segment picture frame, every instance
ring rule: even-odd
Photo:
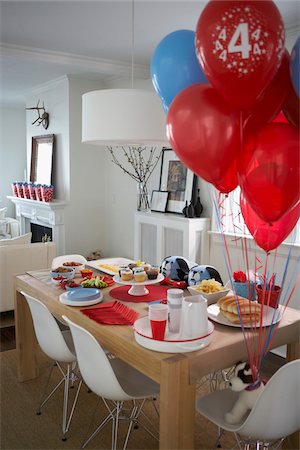
[[[197,179],[194,173],[186,167],[171,148],[166,148],[162,150],[162,154],[160,178],[160,191],[165,191],[169,192],[166,212],[173,213],[182,214],[182,211],[185,206],[186,202],[190,203],[191,199],[194,204],[196,185],[196,181]]]
[[[54,134],[47,134],[49,135],[33,136],[32,139],[31,160],[30,169],[30,181],[34,183],[45,184],[49,185],[52,184],[52,176],[53,156],[54,152],[55,138]]]
[[[169,195],[169,191],[164,191],[154,190],[152,191],[151,204],[151,211],[158,212],[166,212],[167,204]]]

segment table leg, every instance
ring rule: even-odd
[[[292,450],[298,450],[300,447],[300,430],[298,430],[298,431],[289,436],[290,437],[283,442],[283,448],[285,449]],[[288,344],[287,347],[287,362],[300,358],[300,342],[295,342],[297,343]]]
[[[15,322],[16,338],[17,360],[18,381],[24,381],[38,377],[37,350],[38,346],[34,330],[33,324],[29,307],[23,296],[16,290],[15,299]]]
[[[160,450],[194,449],[194,434],[195,412],[195,394],[196,390],[195,385],[189,384],[189,370],[188,359],[182,355],[176,355],[162,362],[161,371],[160,398]]]

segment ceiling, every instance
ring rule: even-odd
[[[11,1],[0,1],[1,24],[0,41],[1,86],[0,102],[19,104],[24,103],[26,93],[36,86],[67,74],[85,76],[102,79],[109,77],[119,77],[130,76],[132,49],[134,47],[134,75],[139,78],[149,78],[149,66],[154,50],[162,38],[173,31],[181,29],[195,29],[200,14],[207,1],[201,0],[196,1],[156,0],[147,1],[141,0],[99,1],[49,1],[45,0],[29,1]],[[298,0],[279,0],[275,2],[280,11],[287,29],[299,27],[300,21],[300,9]],[[134,4],[134,21],[132,21],[132,4]],[[134,33],[132,33],[132,23],[134,23]]]

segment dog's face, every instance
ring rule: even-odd
[[[232,390],[236,392],[239,392],[243,390],[248,386],[253,383],[252,375],[252,371],[249,364],[245,362],[241,362],[243,363],[237,363],[236,367],[235,368],[235,372],[234,377],[231,378],[229,384]]]

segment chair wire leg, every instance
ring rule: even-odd
[[[113,445],[112,450],[117,450],[117,442],[118,434],[119,416],[120,412],[122,408],[123,402],[117,402],[117,405],[115,419],[114,421],[115,423],[113,437]]]
[[[69,391],[70,371],[70,364],[67,365],[67,370],[65,376],[64,394],[63,409],[63,419],[62,426],[63,436],[62,440],[66,440],[65,433],[66,435],[67,427],[67,421],[68,403]]]
[[[234,433],[236,439],[239,449],[239,450],[243,450],[243,447],[241,446],[241,442],[237,433]]]
[[[223,429],[219,427],[218,428],[218,434],[216,442],[214,446],[215,450],[216,448],[220,448],[221,446],[220,440],[224,432],[224,429]]]
[[[44,403],[44,401],[43,400],[46,394],[49,384],[53,370],[56,365],[56,363],[53,363],[50,368],[46,382],[44,388],[43,392],[40,399],[39,405],[37,409],[36,414],[39,415],[41,414],[41,409]]]
[[[82,384],[82,380],[79,381],[76,393],[71,410],[69,415],[68,422],[67,422],[65,434],[68,432],[73,415],[77,402],[80,391]]]
[[[96,429],[86,441],[82,444],[81,449],[84,449],[91,440],[97,435],[99,431],[105,427],[109,422],[109,421],[114,419],[114,414],[116,409],[115,407],[112,411],[109,407],[105,399],[102,399],[105,405],[109,412],[108,416],[106,417]],[[97,408],[95,408],[95,413],[94,411],[93,418],[95,414]],[[97,407],[99,403],[100,402],[98,402]]]
[[[143,416],[153,428],[155,428],[151,421],[143,411],[143,407],[146,400],[147,399],[143,399],[140,406],[136,413],[136,415],[134,419],[134,421],[139,423],[139,427],[140,426],[150,435],[154,438],[154,439],[159,440],[158,436],[155,436],[153,432],[144,424],[143,423],[138,421],[140,415],[144,415]]]
[[[129,420],[130,420],[126,436],[124,443],[123,450],[127,450],[126,449],[133,424],[134,424],[134,420],[136,416],[138,409],[138,408],[134,403],[134,406],[133,406]]]
[[[155,410],[158,417],[159,419],[160,415],[158,409],[154,400],[152,399],[150,400],[153,406],[153,407]]]
[[[64,378],[61,379],[61,380],[50,393],[43,401],[39,406],[37,410],[36,414],[39,415],[41,414],[41,410],[42,408],[52,396],[58,389],[64,381]],[[47,383],[46,390],[44,391],[46,391],[49,384],[50,376],[49,379]],[[53,368],[52,370],[51,368],[51,374],[52,372]]]

